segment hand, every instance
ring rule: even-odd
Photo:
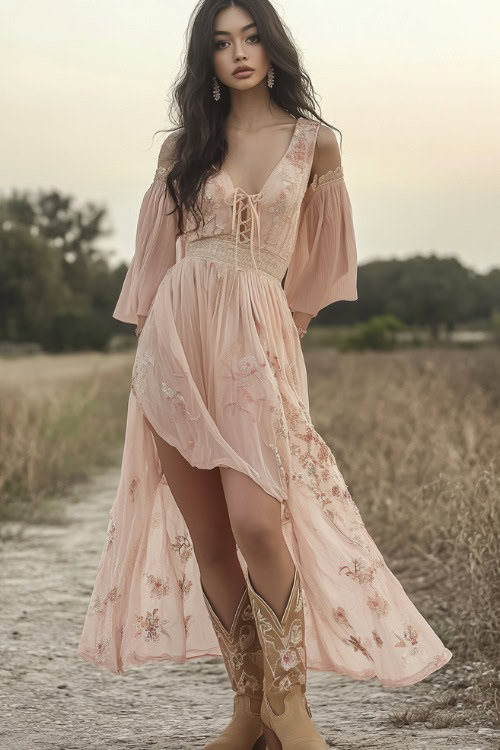
[[[306,313],[296,311],[293,314],[293,319],[297,328],[300,338],[304,336],[307,331],[308,326],[313,316]]]
[[[138,323],[135,329],[135,332],[136,336],[139,336],[144,326],[147,316],[139,315],[138,316]]]

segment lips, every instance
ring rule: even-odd
[[[248,66],[239,66],[233,71],[233,75],[240,72],[248,71],[252,71],[255,69],[253,69]]]

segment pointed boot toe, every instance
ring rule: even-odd
[[[329,750],[328,746],[317,730],[312,720],[312,714],[305,696],[298,685],[294,685],[284,699],[285,711],[281,714],[275,714],[267,698],[264,696],[261,712],[264,734],[268,750]]]
[[[230,722],[221,734],[216,738],[204,746],[203,750],[266,750],[265,742],[260,712],[256,713],[251,711],[251,706],[249,696],[236,695],[234,698],[234,707],[233,716]]]

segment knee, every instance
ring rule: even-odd
[[[269,519],[259,517],[245,516],[240,519],[232,519],[233,533],[239,547],[245,556],[255,556],[272,557],[276,552],[277,545],[281,542],[282,538],[281,529]]]
[[[236,542],[233,536],[223,539],[217,534],[200,535],[195,539],[193,536],[193,545],[197,561],[200,567],[208,567],[213,568],[219,566],[224,567],[230,564],[236,555]]]

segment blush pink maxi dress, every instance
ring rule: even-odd
[[[304,588],[307,668],[335,672],[357,679],[377,678],[385,686],[403,686],[418,682],[448,662],[452,655],[410,600],[367,531],[329,447],[314,428],[309,411],[307,376],[301,345],[291,310],[314,314],[333,301],[356,299],[356,249],[351,206],[341,166],[327,171],[308,185],[320,122],[299,117],[288,149],[258,194],[249,194],[233,185],[224,167],[208,179],[202,201],[205,227],[187,223],[185,233],[175,240],[177,214],[165,215],[174,205],[164,188],[168,167],[159,167],[143,199],[137,227],[136,250],[112,316],[135,325],[139,314],[148,316],[138,342],[133,368],[120,480],[78,649],[79,657],[119,675],[132,666],[168,659],[180,663],[192,658],[222,655],[204,601],[190,534],[162,472],[156,446],[143,414],[163,439],[177,448],[192,466],[207,469],[224,465],[245,473],[281,504],[282,532]],[[239,561],[246,575],[246,562],[238,548]]]

